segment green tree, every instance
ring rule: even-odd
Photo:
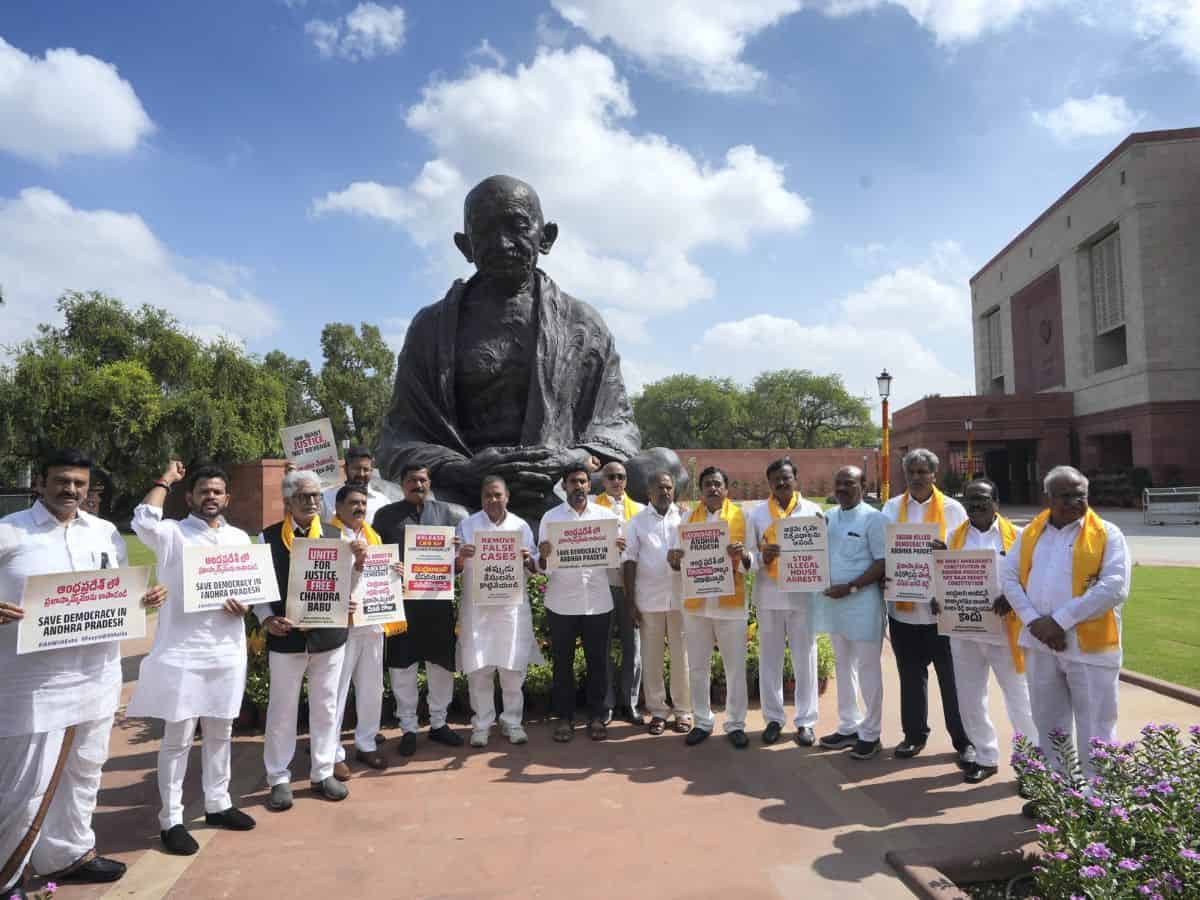
[[[733,446],[734,436],[733,429],[741,400],[741,392],[734,382],[727,378],[702,378],[692,375],[678,374],[648,385],[633,402],[635,419],[641,431],[644,446],[661,446],[673,448],[712,448]]]
[[[875,426],[871,423],[869,405],[865,399],[851,395],[838,374],[818,375],[806,370],[785,369],[760,373],[744,396],[734,431],[748,444],[756,447],[807,448],[862,445],[873,442]]]
[[[316,397],[324,414],[329,417],[339,441],[346,438],[357,444],[373,445],[380,433],[390,400],[396,359],[377,326],[362,323],[357,334],[351,324],[329,323],[322,329],[321,340],[324,363],[316,382]]]
[[[285,419],[288,425],[300,424],[325,416],[316,398],[318,391],[318,381],[308,360],[292,358],[282,351],[274,350],[264,356],[264,367],[284,385],[286,401]]]

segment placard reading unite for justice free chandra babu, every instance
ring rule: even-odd
[[[141,602],[149,581],[149,567],[134,567],[30,576],[26,581],[20,604],[26,615],[18,622],[17,654],[24,654],[146,636],[146,614]]]
[[[350,543],[334,539],[311,539],[295,538],[292,548],[286,609],[288,619],[298,628],[346,628],[348,623],[353,559]]]

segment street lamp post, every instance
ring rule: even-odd
[[[964,421],[963,425],[967,435],[967,479],[969,480],[974,477],[973,440],[973,418],[967,417]]]
[[[892,377],[885,368],[877,378],[877,384],[882,403],[881,468],[881,477],[879,493],[881,503],[886,503],[890,495],[890,454],[889,431],[889,400]]]

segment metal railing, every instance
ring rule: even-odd
[[[1145,488],[1143,494],[1144,521],[1146,525],[1175,523],[1182,524],[1200,524],[1200,487],[1175,487],[1173,488]]]

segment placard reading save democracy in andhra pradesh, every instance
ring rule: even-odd
[[[146,614],[141,600],[148,587],[149,566],[29,576],[26,581],[20,604],[26,615],[18,623],[17,654],[24,654],[146,636]]]
[[[399,546],[395,544],[368,545],[362,575],[362,590],[359,609],[354,615],[353,623],[355,627],[386,624],[406,621],[402,593],[403,586],[402,577],[392,571],[393,564],[399,561]]]
[[[525,577],[521,533],[514,531],[477,531],[474,535],[475,554],[471,561],[471,567],[473,574],[472,597],[475,605],[517,605],[523,602]]]
[[[733,566],[727,550],[730,541],[728,523],[723,521],[684,524],[679,527],[680,545],[683,552],[682,567],[683,597],[688,598],[718,597],[735,594],[735,586]]]
[[[886,550],[885,573],[887,579],[885,591],[885,600],[928,603],[932,596],[933,588],[932,550],[931,542],[940,536],[939,526],[933,523],[925,524],[904,524],[888,524],[886,528]]]
[[[300,470],[313,471],[321,481],[323,486],[331,486],[341,483],[341,473],[334,434],[330,420],[324,418],[299,425],[280,428],[280,434],[286,458]]]
[[[405,600],[423,599],[440,600],[454,600],[454,567],[455,547],[453,541],[456,529],[448,526],[405,525],[404,577],[403,591]]]
[[[295,627],[308,629],[325,628],[346,628],[348,623],[353,557],[349,543],[335,539],[313,539],[295,538],[292,547],[286,608],[286,616]]]
[[[619,533],[619,521],[615,518],[602,518],[568,522],[548,522],[548,538],[553,548],[548,564],[548,569],[593,568],[614,568],[620,565],[620,555],[616,543]]]
[[[996,553],[991,550],[933,551],[933,563],[935,575],[935,593],[940,605],[938,628],[939,634],[965,637],[995,635],[1003,635],[1003,620],[992,611],[992,604],[1001,593],[996,568]]]
[[[775,524],[776,542],[780,547],[778,578],[779,587],[786,592],[802,592],[823,591],[830,586],[826,521],[821,516],[799,516],[778,520]]]
[[[188,545],[183,548],[183,610],[188,613],[222,609],[226,599],[231,598],[246,606],[278,602],[280,597],[269,545],[264,544],[251,544],[238,546]]]

